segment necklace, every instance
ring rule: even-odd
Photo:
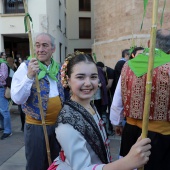
[[[89,107],[85,107],[86,111],[87,109],[89,113],[93,115],[95,114],[95,110],[90,106]]]
[[[84,105],[80,103],[73,99],[75,98],[71,97],[71,101],[72,100],[78,103],[88,111],[91,115],[95,115],[96,113],[92,106],[90,105],[85,107]]]

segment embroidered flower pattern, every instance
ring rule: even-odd
[[[72,54],[68,54],[67,58],[66,58],[64,63],[63,64],[60,71],[61,73],[61,83],[64,88],[67,88],[68,87],[67,74],[67,66],[70,60],[74,57],[78,56],[80,54],[84,54],[84,52],[82,52],[76,51],[76,52]]]
[[[67,65],[69,61],[67,59],[62,66],[61,69],[61,82],[64,88],[66,88],[68,85],[66,74],[67,72]]]

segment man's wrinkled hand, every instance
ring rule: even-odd
[[[38,71],[39,71],[39,66],[38,62],[36,58],[32,58],[29,63],[28,66],[28,73],[27,74],[28,78],[33,79]]]

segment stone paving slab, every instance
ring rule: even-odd
[[[13,135],[10,137],[4,140],[0,140],[0,170],[25,170],[26,163],[25,154],[24,137],[24,133],[20,131],[21,125],[20,116],[18,112],[18,109],[16,105],[15,105],[11,107],[11,113],[12,131]],[[110,141],[110,148],[113,161],[118,159],[119,154],[120,140],[121,140],[120,136],[111,136],[109,137]],[[0,135],[2,134],[1,132]]]
[[[16,105],[12,106],[12,107],[10,111],[11,115],[11,116],[12,136],[9,137],[3,140],[0,140],[0,165],[1,165],[6,161],[20,149],[24,146],[24,133],[20,131],[21,126],[20,117],[19,112],[18,114],[18,109]],[[0,132],[0,136],[4,133]]]
[[[25,170],[26,161],[25,156],[25,147],[23,147],[19,150],[11,157],[5,162],[0,166],[0,170]]]

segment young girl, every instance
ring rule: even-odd
[[[68,170],[129,170],[140,167],[145,164],[146,164],[149,159],[150,151],[150,139],[141,139],[141,136],[136,143],[131,149],[128,155],[121,159],[111,163],[111,159],[109,149],[109,141],[106,134],[102,121],[94,105],[90,100],[96,91],[98,87],[98,73],[97,68],[91,57],[85,54],[79,52],[75,52],[74,54],[68,56],[65,61],[61,69],[62,83],[64,87],[69,87],[71,91],[71,99],[64,104],[63,108],[60,113],[57,121],[56,132],[56,136],[62,148],[60,155],[49,168],[49,170],[53,169]]]

